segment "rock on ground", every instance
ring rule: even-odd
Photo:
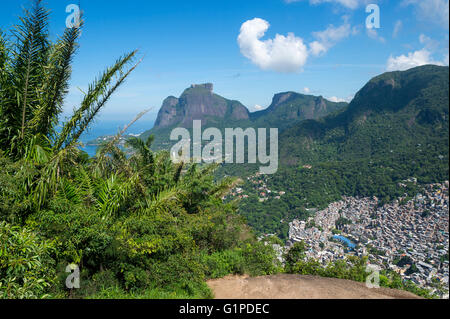
[[[384,288],[374,288],[370,289],[363,283],[340,279],[311,276],[283,274],[259,277],[237,276],[228,276],[224,278],[212,280],[208,281],[208,285],[213,291],[216,299],[419,299],[421,298],[409,292],[399,290]]]

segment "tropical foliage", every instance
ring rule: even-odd
[[[348,256],[344,259],[336,260],[325,265],[323,265],[316,260],[307,258],[305,253],[308,248],[304,242],[298,242],[285,254],[286,264],[285,268],[288,273],[306,275],[310,275],[350,280],[360,282],[366,282],[368,274],[366,270],[368,261],[367,257]],[[410,281],[404,282],[400,275],[391,270],[381,270],[379,274],[378,281],[379,286],[388,288],[399,289],[409,291],[417,295],[430,299],[435,297],[429,290],[418,287]]]
[[[79,138],[89,127],[100,111],[139,63],[134,62],[138,51],[127,53],[102,73],[89,85],[79,106],[67,120],[61,119],[65,97],[68,91],[73,58],[79,48],[77,43],[82,26],[68,29],[54,42],[50,41],[48,30],[49,13],[42,5],[40,0],[35,0],[32,6],[8,36],[0,34],[0,297],[12,298],[79,297],[87,298],[138,297],[166,298],[189,297],[212,297],[205,283],[206,279],[233,273],[269,274],[277,270],[272,249],[256,239],[236,213],[236,203],[223,203],[222,198],[237,182],[231,178],[215,182],[213,176],[214,166],[200,167],[195,165],[173,164],[167,152],[154,153],[150,150],[153,136],[145,140],[131,139],[127,142],[134,152],[127,156],[118,146],[118,141],[128,126],[109,142],[100,147],[93,159],[79,149]],[[80,289],[70,291],[66,286],[66,267],[71,263],[79,266],[81,277]]]

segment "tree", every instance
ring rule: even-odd
[[[81,32],[82,22],[79,27],[67,28],[54,44],[49,39],[48,27],[49,13],[42,5],[42,0],[34,0],[31,9],[24,9],[24,17],[20,18],[21,23],[13,28],[9,38],[0,31],[0,147],[6,155],[16,160],[23,158],[41,165],[41,177],[34,182],[34,186],[37,190],[34,200],[37,206],[41,206],[49,192],[54,192],[62,172],[71,158],[76,158],[79,152],[77,148],[78,140],[113,94],[124,82],[137,65],[126,68],[136,56],[137,50],[124,55],[90,84],[79,107],[68,121],[63,124],[62,130],[57,130],[65,98],[68,92],[72,61],[78,49],[77,41]]]
[[[306,258],[306,254],[305,253],[307,249],[307,247],[303,240],[300,242],[296,242],[289,250],[286,254],[285,257],[285,267],[287,272],[292,272],[297,262],[302,261]]]

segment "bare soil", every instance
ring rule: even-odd
[[[341,279],[310,276],[283,274],[259,277],[239,276],[229,276],[219,279],[211,280],[207,282],[209,286],[213,291],[216,299],[419,299],[421,298],[409,292],[385,288],[374,288],[370,289],[366,287],[365,283],[355,282]]]

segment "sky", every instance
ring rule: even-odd
[[[63,33],[68,15],[65,8],[71,4],[79,4],[84,13],[85,23],[80,41],[80,48],[74,61],[71,85],[65,108],[67,114],[77,107],[88,84],[106,67],[113,64],[118,57],[137,48],[143,61],[102,111],[102,119],[131,118],[142,110],[151,108],[150,117],[154,117],[166,96],[178,96],[193,83],[214,83],[214,92],[229,99],[239,100],[252,111],[265,108],[270,105],[273,95],[280,92],[290,91],[323,96],[334,101],[349,101],[359,89],[373,77],[387,71],[402,70],[425,64],[448,65],[449,21],[449,0],[267,0],[193,0],[189,1],[175,0],[154,1],[150,0],[46,0],[46,5],[51,11],[50,32],[53,39]],[[1,0],[0,29],[6,31],[17,22],[23,7],[29,5],[29,0]],[[379,27],[374,19],[369,20],[371,29],[367,28],[366,19],[378,10],[365,10],[371,3],[379,7]]]

